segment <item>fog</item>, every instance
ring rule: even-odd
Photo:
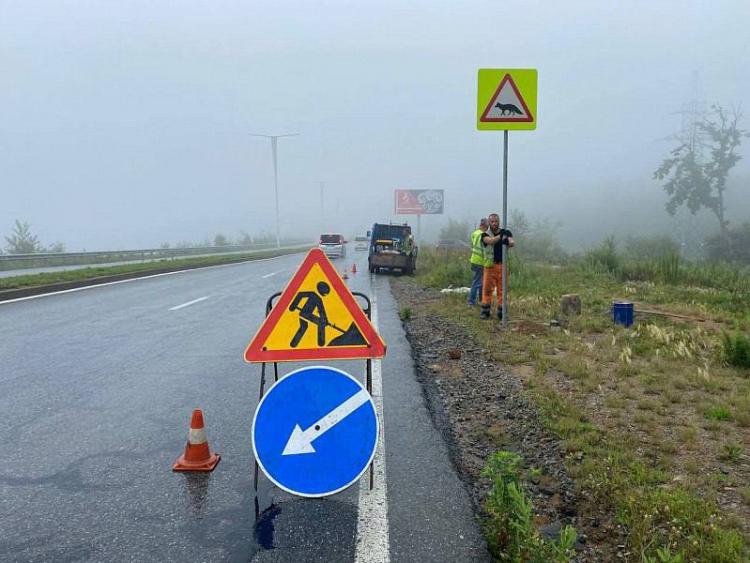
[[[270,140],[249,135],[299,133],[278,142],[281,237],[313,237],[322,231],[362,233],[375,221],[415,220],[392,212],[395,188],[444,188],[446,215],[423,217],[424,237],[433,236],[448,217],[471,220],[501,208],[502,133],[475,130],[477,68],[538,68],[538,130],[510,132],[509,205],[531,218],[560,222],[559,235],[569,245],[579,245],[609,234],[689,231],[693,225],[716,229],[711,215],[669,217],[664,210],[666,196],[651,174],[677,142],[666,138],[681,131],[681,109],[692,100],[750,109],[750,4],[747,0],[708,2],[671,1],[587,2],[185,2],[0,1],[0,235],[10,234],[15,218],[28,222],[44,244],[62,240],[69,250],[151,247],[166,242],[201,241],[220,233],[235,239],[242,232],[276,234]],[[744,158],[730,175],[728,215],[733,224],[750,219],[750,141],[740,148]],[[322,210],[320,181],[325,182]]]

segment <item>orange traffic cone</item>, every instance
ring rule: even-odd
[[[173,471],[212,471],[216,466],[220,460],[220,454],[210,452],[205,432],[202,411],[199,409],[195,409],[192,414],[191,422],[188,439],[184,454],[179,457],[173,466]]]
[[[356,263],[354,263],[351,270],[352,274],[356,274],[357,272],[357,270]]]

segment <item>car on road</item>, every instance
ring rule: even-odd
[[[369,241],[368,237],[364,236],[355,236],[355,251],[367,251],[369,247]]]
[[[318,247],[330,258],[342,258],[346,256],[346,241],[342,234],[327,234],[321,234]]]

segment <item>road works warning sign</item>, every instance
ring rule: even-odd
[[[531,130],[536,129],[537,117],[537,69],[479,69],[478,82],[477,113],[477,129],[482,130]]]
[[[381,358],[386,354],[384,343],[329,260],[320,249],[315,248],[309,252],[264,322],[246,349],[244,357],[247,362],[270,362],[336,359]]]

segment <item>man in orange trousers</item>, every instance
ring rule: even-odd
[[[486,259],[484,263],[490,266],[485,265],[483,273],[482,301],[480,319],[489,319],[492,304],[493,294],[497,292],[497,317],[502,321],[502,276],[504,252],[504,246],[511,247],[515,245],[512,233],[508,229],[500,228],[499,214],[493,213],[488,216],[489,228],[482,236],[482,244]]]

